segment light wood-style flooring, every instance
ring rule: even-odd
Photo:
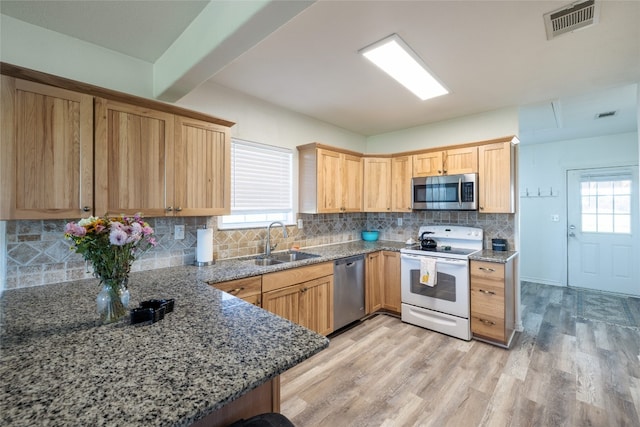
[[[386,315],[378,315],[331,339],[330,347],[282,375],[281,410],[297,427],[416,426],[640,426],[640,299],[619,297],[602,293],[523,282],[522,287],[523,332],[518,333],[510,351],[476,341],[467,342],[403,323],[397,318]]]

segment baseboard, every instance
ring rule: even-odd
[[[566,287],[566,284],[560,282],[547,280],[539,278],[522,276],[521,274],[520,278],[520,282],[530,282],[547,285],[554,286],[562,287]]]

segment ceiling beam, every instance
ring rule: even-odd
[[[293,1],[262,0],[249,2],[223,2],[211,1],[181,35],[153,65],[154,94],[157,99],[169,102],[175,102],[193,90],[227,65],[315,2],[315,0]]]

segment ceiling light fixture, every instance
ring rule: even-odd
[[[425,100],[450,93],[432,74],[421,59],[396,33],[360,50],[359,53],[364,56],[412,92],[421,99]]]

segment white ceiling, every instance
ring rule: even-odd
[[[520,139],[526,143],[618,132],[634,131],[637,127],[637,84],[640,78],[640,1],[602,1],[599,24],[547,41],[542,15],[569,3],[564,1],[327,1],[309,2],[307,8],[219,70],[211,70],[211,81],[363,135],[372,135],[505,107],[521,107]],[[150,62],[157,60],[209,2],[203,1],[2,1],[0,5],[3,14],[102,46]],[[421,57],[450,90],[451,94],[423,102],[388,78],[356,52],[362,48],[393,33],[399,34]],[[607,119],[594,120],[595,114],[616,109],[617,115]],[[232,2],[215,1],[223,14],[233,8]]]

